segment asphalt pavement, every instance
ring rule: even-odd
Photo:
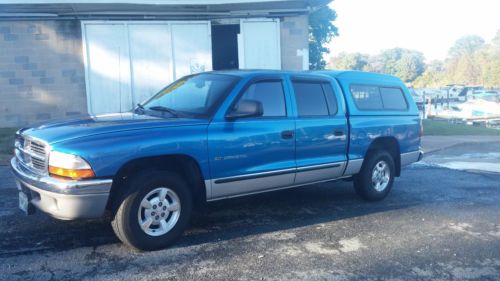
[[[424,164],[408,166],[396,180],[390,195],[383,202],[369,203],[361,201],[354,193],[351,182],[339,181],[211,203],[204,214],[197,215],[185,235],[171,248],[154,252],[135,252],[122,245],[113,234],[108,219],[88,221],[59,221],[40,213],[26,217],[17,208],[17,194],[12,177],[7,167],[0,167],[0,280],[500,280],[500,173],[479,170],[445,168],[432,160],[467,155],[474,153],[494,153],[500,150],[499,143],[492,146],[460,144],[428,154],[424,159]]]

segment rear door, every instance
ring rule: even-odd
[[[340,91],[335,91],[331,81],[309,77],[292,77],[291,82],[296,109],[296,154],[297,172],[295,184],[299,184],[325,180],[335,178],[342,175],[346,165],[347,137],[348,130],[346,117],[341,95]]]
[[[262,191],[292,185],[295,177],[295,159],[294,120],[291,116],[290,107],[291,102],[286,94],[285,84],[281,76],[260,77],[247,83],[226,109],[222,108],[222,115],[213,119],[208,129],[209,157],[211,176],[211,199]],[[230,121],[224,118],[225,112],[244,99],[256,100],[262,103],[264,112],[263,117],[242,118]]]

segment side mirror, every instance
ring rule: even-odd
[[[261,102],[255,100],[251,100],[245,99],[247,100],[240,100],[237,104],[225,117],[229,120],[233,120],[241,118],[258,117],[262,116],[263,114],[263,106]]]

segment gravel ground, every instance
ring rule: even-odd
[[[352,183],[341,181],[211,203],[205,214],[196,215],[189,230],[173,247],[161,251],[140,253],[130,250],[117,241],[107,219],[90,221],[58,221],[40,213],[25,218],[17,209],[17,194],[8,167],[0,167],[0,229],[0,280],[500,280],[500,174],[475,170],[471,172],[426,165],[412,165],[404,170],[387,199],[381,202],[369,203],[358,200],[352,188]],[[466,154],[470,151],[487,150],[491,148],[463,145],[436,152],[432,157]]]

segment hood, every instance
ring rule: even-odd
[[[117,113],[94,116],[88,116],[75,119],[69,119],[50,122],[35,126],[31,128],[22,130],[22,133],[46,141],[50,144],[71,139],[87,136],[130,130],[138,130],[162,127],[167,127],[208,124],[207,120],[180,118],[171,118],[167,119],[163,118],[146,115],[140,115],[133,113]]]

